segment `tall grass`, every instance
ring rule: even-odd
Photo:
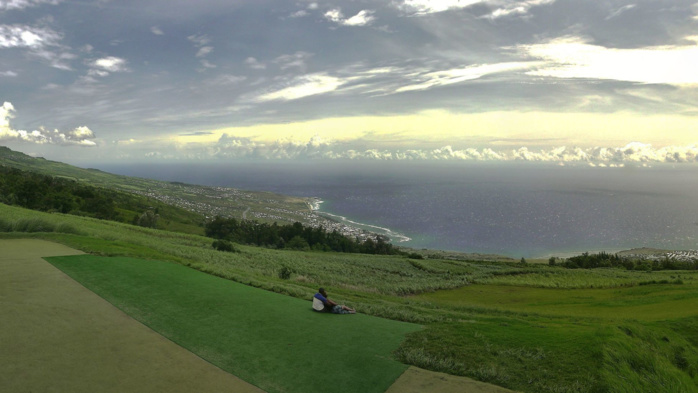
[[[51,232],[77,234],[83,233],[74,225],[70,223],[62,222],[56,223],[43,218],[33,217],[21,218],[13,221],[2,218],[0,218],[0,232],[17,232],[28,233]]]

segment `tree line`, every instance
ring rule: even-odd
[[[109,220],[117,220],[121,218],[116,208],[113,192],[82,184],[72,180],[61,178],[0,166],[0,202],[5,204],[18,206],[34,210],[80,215]]]
[[[586,252],[580,255],[568,258],[561,263],[560,265],[566,268],[575,269],[583,268],[584,269],[603,268],[607,267],[622,268],[629,270],[656,271],[657,270],[694,270],[698,269],[698,264],[693,261],[685,261],[673,259],[666,257],[661,260],[646,260],[623,257],[616,254],[610,254],[603,251],[595,254],[590,254]],[[554,257],[549,260],[550,265],[556,265],[556,260]]]
[[[221,240],[231,241],[236,243],[268,247],[280,249],[329,251],[349,253],[357,253],[391,255],[404,254],[379,235],[376,239],[368,238],[363,241],[345,236],[334,230],[330,232],[322,227],[305,226],[299,222],[283,225],[262,223],[252,220],[238,220],[234,218],[226,218],[218,216],[205,225],[206,236]]]

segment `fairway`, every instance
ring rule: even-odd
[[[541,288],[507,285],[473,285],[453,290],[447,290],[423,294],[416,297],[432,302],[457,306],[478,306],[520,312],[527,312],[547,315],[602,318],[609,319],[632,319],[646,321],[657,321],[690,317],[698,315],[698,287],[692,279],[685,285],[669,284],[659,284],[618,288],[580,289],[563,289]]]
[[[384,392],[408,367],[392,359],[391,352],[397,348],[407,333],[419,330],[421,326],[362,315],[333,315],[312,312],[310,298],[305,301],[250,287],[212,276],[176,264],[127,258],[112,258],[80,255],[48,258],[51,263],[85,286],[141,322],[178,344],[221,368],[269,392]]]

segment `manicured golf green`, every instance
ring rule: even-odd
[[[46,258],[50,263],[127,313],[173,341],[223,369],[269,392],[384,392],[408,367],[392,359],[391,352],[397,348],[407,333],[418,330],[421,326],[362,315],[336,315],[311,312],[311,302],[276,294],[211,276],[177,264],[128,258],[114,258],[80,255],[75,256]]]

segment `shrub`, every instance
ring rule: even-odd
[[[423,260],[424,258],[421,254],[415,253],[413,252],[408,255],[408,258],[411,259]]]
[[[147,210],[138,217],[135,221],[136,225],[149,228],[157,228],[157,223],[159,219],[159,214],[151,210]]]
[[[231,242],[224,240],[215,240],[212,244],[213,248],[219,251],[230,252],[235,252],[237,251]]]
[[[291,277],[292,271],[291,269],[285,266],[284,266],[279,270],[278,275],[278,277],[282,279],[287,280]]]

